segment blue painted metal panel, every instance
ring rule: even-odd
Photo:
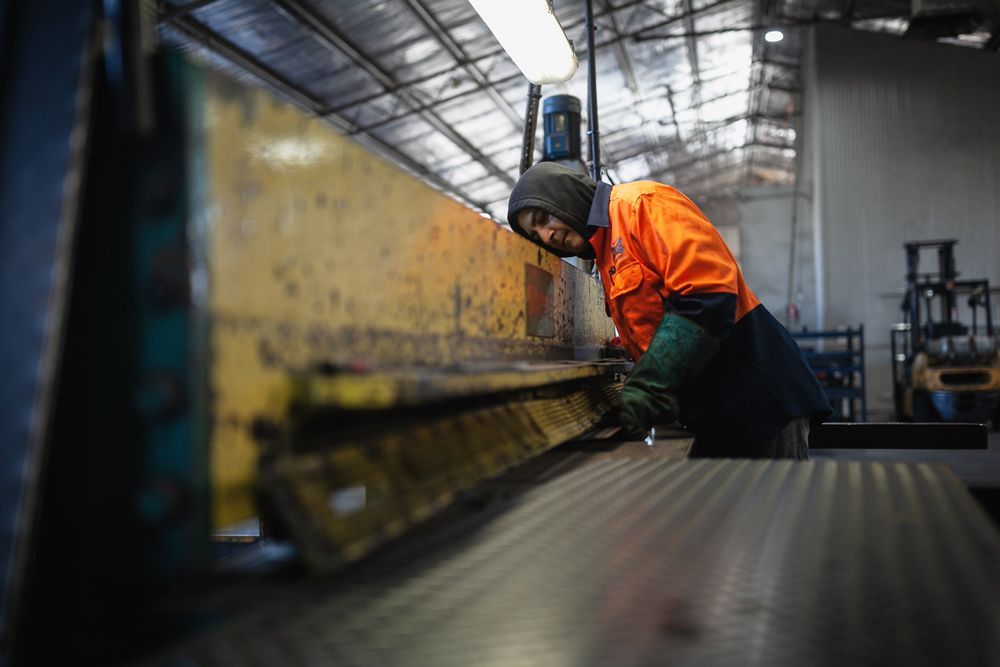
[[[0,219],[0,365],[3,370],[0,381],[0,570],[3,574],[4,593],[0,600],[0,627],[6,627],[11,599],[11,574],[14,552],[29,522],[22,518],[26,498],[35,490],[29,482],[41,452],[36,424],[43,423],[45,415],[38,414],[39,399],[50,391],[54,368],[45,361],[49,343],[63,316],[52,308],[57,270],[67,259],[59,242],[69,231],[63,218],[65,185],[72,152],[71,143],[84,50],[92,19],[92,4],[75,0],[46,0],[37,2],[11,3],[4,15],[0,83]]]

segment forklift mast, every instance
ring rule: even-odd
[[[909,242],[904,244],[907,257],[907,287],[902,306],[906,320],[893,328],[891,336],[892,367],[896,414],[901,419],[985,422],[1000,417],[996,407],[1000,402],[1000,360],[994,335],[988,279],[959,280],[954,255],[955,239]],[[920,253],[926,249],[937,252],[937,271],[920,272]],[[959,319],[960,296],[967,303],[971,327]],[[979,319],[980,309],[984,310],[981,324]]]
[[[971,280],[959,281],[954,256],[954,249],[957,239],[908,242],[904,244],[907,255],[907,289],[902,306],[909,327],[910,347],[913,353],[923,350],[929,340],[949,336],[963,336],[969,334],[969,328],[957,320],[957,291],[970,293],[969,305],[973,313],[973,320],[975,325],[977,307],[982,306],[985,311],[985,335],[992,337],[993,331],[988,280]],[[937,250],[938,268],[936,272],[919,272],[920,253],[923,248],[933,248]],[[934,298],[939,299],[939,311],[936,320],[932,308]],[[921,307],[922,300],[926,303]]]

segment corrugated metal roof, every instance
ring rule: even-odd
[[[440,189],[502,221],[507,195],[517,176],[527,83],[466,0],[192,0],[158,3],[164,39],[197,52],[212,63],[249,80],[265,84]],[[683,0],[594,0],[602,157],[612,182],[656,177],[695,193],[716,195],[742,185],[792,182],[795,166],[795,137],[800,109],[797,26],[821,19],[852,23],[856,28],[901,34],[907,30],[910,4],[897,0]],[[583,0],[556,0],[554,10],[580,56],[581,68],[568,83],[543,87],[543,96],[568,93],[586,101],[585,13]],[[947,39],[968,46],[991,46],[997,33],[979,32]],[[763,43],[763,27],[785,24],[786,39],[776,45]]]

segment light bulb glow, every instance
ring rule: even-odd
[[[571,43],[567,38],[554,13],[549,0],[470,0],[470,3],[486,24],[514,63],[529,81],[536,84],[547,84],[563,82],[572,77],[578,67],[578,60]]]
[[[771,30],[766,32],[764,36],[765,41],[771,43],[781,42],[784,36],[781,30]]]

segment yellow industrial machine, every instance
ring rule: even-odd
[[[50,324],[66,341],[50,365],[25,357],[26,374],[44,369],[51,392],[50,437],[32,450],[32,465],[10,458],[25,492],[10,504],[7,526],[19,526],[17,552],[7,549],[11,606],[0,605],[0,663],[9,655],[24,656],[27,664],[54,662],[64,648],[86,662],[113,662],[188,625],[195,616],[146,614],[147,605],[209,578],[238,544],[262,547],[277,530],[289,531],[303,559],[317,571],[335,570],[447,507],[467,489],[592,428],[613,409],[626,363],[604,344],[614,336],[597,280],[379,158],[302,110],[175,53],[159,53],[137,70],[100,61],[96,48],[103,43],[96,23],[79,80],[64,72],[61,91],[80,90],[77,116],[60,119],[63,140],[73,129],[73,176],[68,221],[80,207],[80,230],[45,228],[71,262],[58,266],[23,258],[35,273],[58,275],[68,314]],[[152,94],[156,117],[133,116],[136,89]],[[135,38],[125,2],[117,34]],[[41,308],[50,300],[44,293],[23,292]],[[53,633],[73,640],[52,643]]]
[[[193,152],[199,165],[196,210],[204,244],[212,422],[210,455],[213,526],[218,530],[260,514],[257,497],[273,498],[314,555],[328,554],[327,565],[357,554],[442,506],[457,492],[537,451],[581,434],[611,408],[620,362],[599,360],[614,330],[605,313],[599,285],[593,278],[437,192],[265,92],[237,87],[220,74],[195,70],[190,78],[201,105],[189,108]],[[265,477],[258,476],[263,446]]]
[[[835,655],[846,664],[997,664],[998,534],[951,472],[925,462],[685,460],[685,448],[614,441],[600,421],[612,412],[627,363],[605,344],[614,334],[596,280],[378,159],[301,111],[170,53],[144,59],[143,3],[13,3],[0,50],[17,54],[0,81],[8,99],[30,98],[31,133],[5,123],[2,181],[17,175],[18,197],[2,197],[0,222],[16,280],[4,284],[4,357],[14,376],[38,373],[36,385],[16,384],[1,403],[23,444],[5,459],[7,586],[0,602],[2,664],[493,664],[811,664]],[[266,533],[241,552],[209,539],[260,516]],[[161,11],[243,11],[242,3],[161,3]],[[28,354],[25,331],[55,330],[44,356]],[[246,60],[238,47],[219,38],[207,44],[225,57]],[[297,553],[322,578],[279,567]],[[954,439],[955,425],[937,425],[930,444]],[[297,2],[279,1],[280,16],[304,14]],[[848,441],[857,425],[845,425],[827,439]],[[275,72],[257,67],[254,74],[274,83]]]

